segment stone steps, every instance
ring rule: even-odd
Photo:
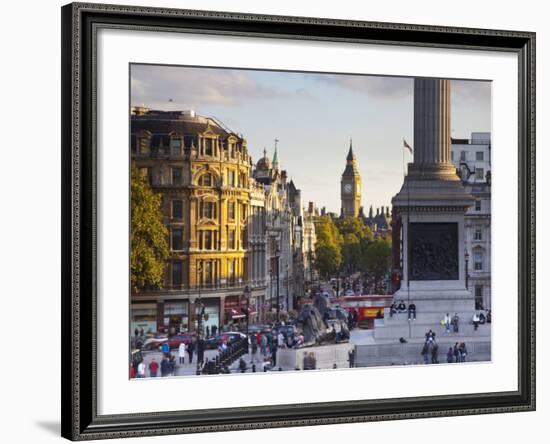
[[[421,354],[423,343],[417,343],[373,344],[356,346],[356,360],[355,362],[357,367],[372,366],[386,366],[395,365],[418,364],[423,363],[423,357]],[[448,339],[439,338],[437,342],[439,346],[438,358],[440,363],[446,363],[446,355],[449,348],[454,346],[455,342],[466,342],[467,354],[466,361],[468,362],[491,361],[491,344],[489,340],[483,341],[468,342],[466,337],[463,341],[457,337]]]
[[[443,313],[438,311],[419,311],[417,310],[415,323],[430,323],[437,324],[444,319],[446,312]],[[389,309],[384,319],[384,325],[390,325],[399,324],[403,322],[408,322],[408,313],[395,313],[391,318],[389,315]],[[474,312],[470,310],[466,311],[453,311],[448,314],[452,317],[456,313],[459,318],[459,324],[466,324],[471,323]]]
[[[388,339],[393,338],[397,339],[401,337],[406,338],[410,337],[417,338],[423,338],[430,329],[436,333],[436,339],[444,337],[485,336],[490,337],[491,331],[490,324],[483,324],[478,326],[478,330],[476,332],[473,324],[460,323],[458,333],[453,333],[452,326],[450,334],[445,332],[445,327],[437,323],[423,323],[418,321],[410,321],[410,327],[408,321],[397,324],[380,326],[376,326],[374,330],[374,338],[379,339]]]

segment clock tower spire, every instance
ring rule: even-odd
[[[352,140],[350,137],[350,142],[349,151],[346,160],[346,166],[341,179],[341,213],[343,217],[358,217],[361,204],[361,178],[356,164],[356,160],[352,145]]]

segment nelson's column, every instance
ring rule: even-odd
[[[376,338],[422,338],[430,328],[437,333],[438,338],[444,339],[444,329],[439,322],[448,312],[452,317],[456,312],[460,318],[460,335],[473,334],[471,322],[475,307],[473,296],[466,286],[464,223],[466,209],[473,204],[474,198],[466,192],[451,160],[450,151],[450,80],[417,77],[414,81],[414,162],[408,165],[408,173],[399,192],[392,200],[394,214],[400,219],[401,231],[401,287],[394,295],[394,301],[415,302],[417,314],[416,320],[409,321],[406,314],[390,317],[387,312],[384,321],[374,332]],[[475,333],[481,336],[491,333],[486,327]]]

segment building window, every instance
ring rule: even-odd
[[[178,137],[171,138],[171,142],[170,140],[171,146],[171,155],[174,156],[180,156],[181,154],[182,141],[180,137]]]
[[[180,251],[183,250],[183,229],[181,228],[173,228],[172,231],[172,250],[176,251]]]
[[[481,200],[479,199],[478,198],[475,202],[475,211],[481,211]]]
[[[174,287],[180,287],[182,284],[182,269],[183,269],[181,261],[176,261],[172,263],[172,283]]]
[[[177,185],[181,185],[182,183],[182,176],[183,178],[182,172],[182,168],[176,167],[178,168],[172,168],[172,184]]]
[[[228,229],[228,249],[235,249],[235,229]]]
[[[204,248],[207,250],[212,250],[213,248],[213,240],[212,231],[208,230],[204,232]]]
[[[474,252],[474,269],[475,271],[479,271],[483,270],[483,256],[481,252]]]
[[[244,221],[246,219],[247,213],[247,208],[246,204],[243,203],[241,206],[241,211],[240,218],[241,216],[241,221]]]
[[[227,215],[228,219],[234,220],[235,218],[235,203],[233,202],[229,202],[228,204]]]
[[[205,155],[210,156],[214,155],[213,154],[213,140],[209,138],[208,138],[204,140],[205,151]]]
[[[203,219],[204,218],[212,219],[216,217],[215,207],[215,203],[211,202],[205,201],[202,205],[203,210],[202,215]]]
[[[484,169],[482,168],[475,168],[475,174],[476,180],[484,180]]]
[[[212,179],[212,175],[208,173],[201,175],[199,182],[199,185],[202,186],[208,187],[212,186],[213,181]]]
[[[233,187],[235,186],[235,173],[233,170],[229,170],[228,173],[228,186]]]
[[[477,151],[476,154],[476,161],[484,161],[484,152],[482,151]]]
[[[454,151],[451,151],[451,160],[454,160],[454,153],[455,155]]]
[[[483,286],[481,285],[475,285],[474,290],[475,302],[475,306],[476,310],[480,310],[483,309]]]
[[[236,260],[234,259],[229,259],[228,262],[228,276],[230,284],[234,284],[236,280],[236,273],[235,266]]]
[[[467,152],[465,151],[461,151],[460,154],[460,160],[462,161],[466,161],[467,159]]]
[[[474,240],[479,241],[483,240],[482,239],[482,232],[481,228],[476,228],[474,232]]]
[[[172,200],[172,218],[177,219],[182,219],[183,217],[183,204],[182,200]]]

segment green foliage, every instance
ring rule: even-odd
[[[162,287],[164,271],[169,252],[168,245],[168,231],[162,222],[161,201],[161,195],[153,192],[145,179],[136,168],[132,168],[131,177],[131,229],[130,236],[131,250],[130,254],[131,284],[132,292],[138,292],[147,287]]]
[[[315,247],[315,264],[321,275],[327,277],[336,272],[342,264],[342,249],[343,239],[334,222],[330,216],[322,216],[317,219],[315,224],[317,241]]]
[[[390,272],[391,266],[391,239],[388,235],[387,237],[379,238],[369,242],[363,252],[361,259],[362,270],[371,276],[375,284],[375,288],[379,288],[381,283],[386,275]]]
[[[353,217],[349,217],[337,221],[337,227],[343,239],[342,247],[343,265],[344,269],[349,273],[359,270],[361,267],[362,255],[366,245],[375,237],[369,227],[359,218]]]

